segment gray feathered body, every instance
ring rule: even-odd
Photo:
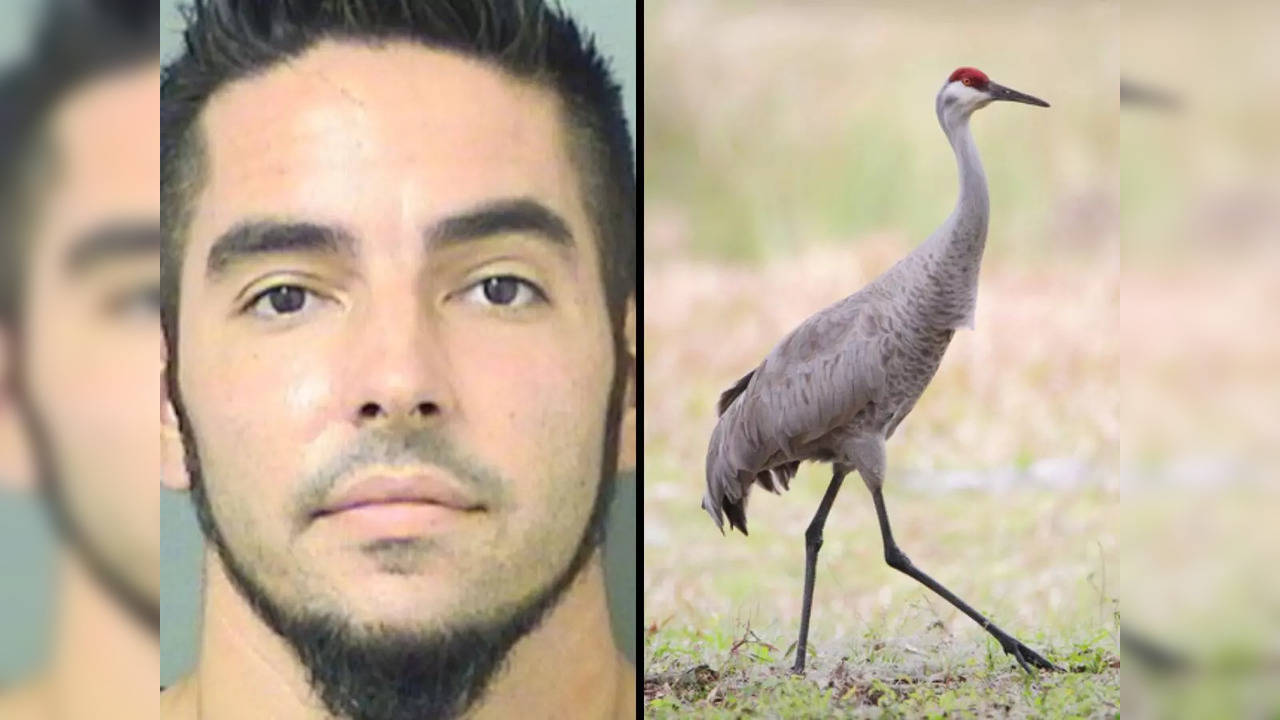
[[[986,184],[966,117],[950,118],[939,104],[938,115],[955,152],[960,172],[960,196],[955,210],[927,241],[862,289],[811,316],[777,344],[761,363],[722,394],[706,460],[707,492],[702,504],[723,531],[723,517],[746,534],[746,501],[753,483],[775,492],[787,488],[801,461],[831,461],[859,471],[866,483],[880,486],[884,470],[884,443],[915,405],[937,370],[956,328],[972,327],[979,269],[987,232],[988,204]]]

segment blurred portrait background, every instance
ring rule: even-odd
[[[151,630],[158,621],[160,674],[143,663],[147,686],[164,685],[188,671],[198,651],[202,540],[188,496],[160,490],[158,459],[161,353],[155,286],[158,273],[158,67],[177,54],[183,22],[178,1],[152,3],[145,38],[159,38],[159,54],[128,66],[134,75],[59,87],[56,101],[43,83],[72,65],[96,76],[93,53],[114,36],[90,21],[60,47],[51,44],[32,57],[41,25],[57,7],[90,6],[89,0],[17,0],[0,4],[0,69],[6,79],[3,107],[4,157],[6,186],[3,224],[6,249],[32,236],[41,252],[0,252],[5,295],[22,285],[27,317],[39,335],[18,333],[15,324],[0,325],[0,689],[21,686],[48,664],[60,632],[58,611],[67,584],[59,579],[60,532],[40,491],[44,480],[28,417],[19,411],[15,369],[21,359],[40,390],[32,394],[50,452],[69,488],[66,507],[79,544],[93,549],[90,563],[111,579]],[[624,464],[608,522],[605,565],[615,640],[634,663],[636,641],[636,492],[633,462]],[[637,104],[636,3],[578,0],[565,6],[594,36],[623,84],[626,111],[634,129]],[[47,186],[26,177],[27,149],[36,137],[52,139],[59,170]],[[73,253],[89,232],[92,248]],[[125,7],[132,3],[103,0],[96,4]],[[28,201],[33,187],[40,189],[39,202]],[[17,70],[40,66],[16,80]],[[32,125],[26,112],[42,114]]]
[[[67,716],[130,717],[146,704],[156,673],[158,608],[158,420],[159,322],[157,298],[159,246],[158,143],[159,74],[156,7],[143,2],[59,2],[5,5],[5,66],[0,84],[0,487],[0,547],[0,717],[45,717],[55,709]]]

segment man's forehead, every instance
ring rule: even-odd
[[[44,229],[42,247],[57,251],[90,229],[125,218],[130,223],[146,223],[148,218],[159,218],[159,161],[154,149],[159,138],[159,65],[143,63],[105,75],[74,90],[55,110],[50,119],[49,135],[55,181],[49,203],[42,213]]]
[[[515,103],[527,112],[535,111],[538,104],[553,105],[554,94],[542,85],[514,76],[491,61],[444,49],[433,48],[408,40],[393,40],[375,44],[361,41],[334,39],[319,42],[296,57],[278,63],[259,74],[226,84],[210,100],[205,115],[248,110],[252,118],[261,118],[260,112],[282,109],[282,99],[294,104],[341,99],[361,108],[367,104],[416,105],[427,109],[451,103],[509,106]],[[274,100],[273,106],[255,107],[255,101]]]
[[[397,222],[425,223],[437,215],[502,197],[533,197],[564,214],[573,226],[583,221],[576,174],[569,159],[559,101],[550,89],[514,77],[485,62],[403,41],[379,46],[329,41],[261,75],[230,84],[211,99],[200,120],[206,156],[206,180],[196,203],[192,237],[205,238],[248,216],[286,215],[321,219],[382,218]]]
[[[52,134],[64,152],[77,157],[94,157],[125,158],[144,144],[153,146],[159,136],[159,98],[160,72],[158,63],[139,63],[100,76],[74,89],[55,108],[50,119]],[[158,160],[151,164],[158,166]]]

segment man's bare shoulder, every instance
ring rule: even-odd
[[[185,720],[189,717],[193,720],[196,716],[196,681],[193,675],[188,676],[164,689],[160,696],[160,717],[164,720]]]
[[[617,713],[616,717],[620,719],[632,719],[638,716],[636,683],[637,683],[636,666],[624,658],[622,662],[622,681],[619,688]]]

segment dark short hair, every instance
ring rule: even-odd
[[[159,56],[158,0],[50,0],[46,5],[28,52],[0,75],[0,324],[17,325],[27,267],[28,234],[42,198],[40,177],[45,174],[52,155],[46,132],[48,115],[76,88],[110,73]]]
[[[162,254],[162,317],[172,370],[176,360],[180,266],[195,199],[201,188],[206,157],[198,117],[211,96],[223,86],[298,56],[322,40],[331,39],[377,45],[386,41],[405,40],[479,59],[517,78],[533,81],[553,91],[562,102],[571,158],[577,170],[588,215],[599,243],[604,290],[612,322],[619,327],[626,301],[635,289],[636,199],[633,150],[619,87],[591,38],[562,10],[549,8],[540,0],[195,0],[186,11],[185,52],[161,73],[161,223],[165,238]]]

